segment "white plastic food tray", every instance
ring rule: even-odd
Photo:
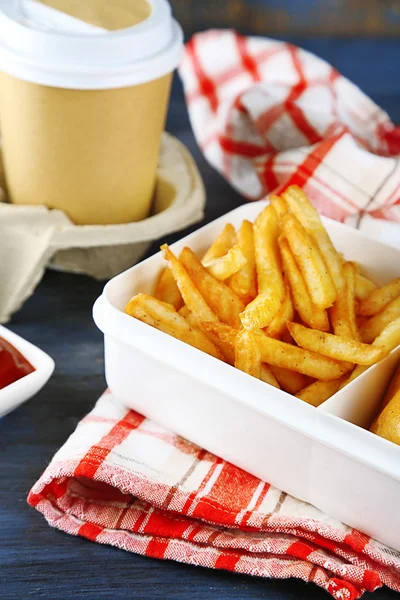
[[[165,263],[158,253],[111,280],[94,306],[94,320],[105,335],[105,361],[107,382],[113,393],[128,406],[171,430],[294,496],[311,503],[328,514],[400,551],[400,447],[367,431],[376,413],[384,390],[400,357],[400,346],[379,364],[375,365],[317,409],[125,314],[124,307],[132,295],[140,292],[151,293],[157,276]],[[381,284],[400,274],[400,252],[335,221],[324,219],[325,226],[338,250],[364,267],[365,272]],[[228,221],[238,227],[243,219],[254,220],[266,203],[258,202],[244,205],[171,246],[177,253],[186,245],[199,253],[204,252]]]

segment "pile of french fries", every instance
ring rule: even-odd
[[[128,314],[233,366],[314,406],[318,406],[372,365],[385,357],[400,344],[400,278],[380,287],[361,273],[358,265],[345,260],[336,250],[315,209],[303,191],[298,186],[292,186],[280,196],[272,196],[269,204],[259,215],[254,223],[244,220],[237,232],[229,222],[201,259],[186,246],[177,257],[167,245],[160,246],[167,265],[156,282],[154,295],[140,294],[133,297],[125,307]]]

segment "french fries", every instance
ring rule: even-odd
[[[384,307],[384,309],[366,321],[361,328],[360,333],[362,341],[366,343],[372,343],[377,336],[382,332],[382,330],[394,320],[400,317],[400,295]]]
[[[301,224],[317,244],[333,283],[338,293],[343,289],[344,283],[342,271],[342,261],[322,223],[320,216],[303,191],[297,186],[292,186],[282,195],[290,209]]]
[[[268,337],[265,333],[259,331],[255,331],[256,340],[261,352],[261,357],[262,361],[273,366],[277,366],[301,373],[308,376],[325,381],[335,379],[352,369],[352,364],[347,362],[338,361],[309,350],[300,348]]]
[[[395,348],[400,345],[400,316],[398,318],[389,323],[373,341],[373,345],[382,346],[386,347],[390,353]]]
[[[280,386],[277,380],[272,371],[272,368],[268,365],[264,363],[261,363],[261,380],[266,383],[280,389]]]
[[[186,246],[177,257],[166,244],[161,247],[166,266],[157,279],[153,296],[138,293],[126,305],[127,314],[229,364],[269,385],[282,390],[315,407],[320,405],[400,345],[400,277],[380,287],[362,273],[358,264],[347,261],[334,247],[317,212],[302,190],[292,185],[280,196],[271,196],[269,205],[258,216],[254,224],[244,220],[236,230],[230,223],[226,225],[201,259]]]
[[[241,328],[241,322],[239,316],[244,308],[244,304],[228,286],[211,275],[191,250],[187,247],[182,250],[180,257],[180,262],[186,270],[192,281],[203,297],[207,297],[207,302],[218,318],[221,321],[236,328]],[[204,318],[201,320],[216,320]]]
[[[371,292],[377,288],[377,285],[373,281],[358,272],[356,275],[356,281],[355,294],[357,299],[361,301],[367,297]]]
[[[329,323],[327,311],[313,305],[304,281],[295,261],[293,255],[286,238],[282,237],[278,239],[285,272],[288,278],[292,290],[293,304],[302,321],[311,327],[323,331],[329,331]]]
[[[207,353],[211,355],[215,355],[222,360],[226,362],[229,362],[228,358],[218,344],[214,343],[210,336],[206,334],[200,326],[199,322],[195,315],[189,311],[189,313],[185,317],[185,319],[192,331],[194,341],[193,345]]]
[[[329,381],[316,381],[300,391],[296,394],[296,397],[313,406],[317,407],[328,399],[338,391],[344,378],[342,377],[337,379]]]
[[[125,310],[128,314],[157,329],[191,345],[219,359],[224,360],[223,355],[205,334],[201,330],[193,331],[185,319],[169,304],[158,300],[151,296],[144,294],[138,294],[129,301]]]
[[[237,243],[237,239],[236,232],[233,226],[229,223],[228,223],[204,255],[202,259],[203,266],[206,266],[208,262],[223,256]]]
[[[317,246],[313,239],[293,214],[285,214],[281,220],[283,233],[288,241],[291,250],[304,280],[312,301],[318,308],[325,309],[333,305],[336,298],[336,290],[330,275]]]
[[[181,294],[171,271],[168,267],[165,267],[160,274],[155,287],[153,294],[155,298],[168,303],[178,310],[183,306],[184,302]]]
[[[330,310],[330,315],[334,332],[338,336],[344,337],[351,340],[359,340],[359,335],[356,321],[355,308],[355,289],[356,269],[353,263],[347,262],[343,264],[343,286],[334,303]]]
[[[374,346],[385,347],[388,353],[400,345],[400,317],[388,324],[376,338],[372,344]],[[340,389],[361,375],[369,367],[357,365],[350,375],[341,385]]]
[[[276,366],[271,366],[270,369],[272,373],[276,379],[280,387],[285,391],[293,395],[297,394],[301,390],[310,384],[311,380],[304,375],[291,370]]]
[[[245,309],[240,316],[243,326],[248,329],[261,329],[268,326],[278,313],[285,293],[281,262],[279,254],[278,243],[279,230],[277,216],[270,204],[261,213],[257,218],[254,227],[255,259],[256,263],[258,286],[258,295]]]
[[[359,303],[358,310],[358,314],[366,317],[375,315],[385,308],[385,306],[400,296],[400,277],[379,288],[374,290],[365,298]]]
[[[385,347],[369,345],[325,332],[321,332],[308,328],[296,323],[289,322],[287,325],[290,333],[300,347],[320,353],[322,355],[341,361],[347,361],[356,364],[366,365],[369,366],[378,362],[388,355],[388,351]]]
[[[253,224],[246,220],[242,224],[238,232],[238,243],[246,262],[239,271],[230,277],[227,284],[232,290],[243,302],[246,306],[257,296],[257,276],[255,258]]]
[[[179,314],[186,318],[190,315],[193,315],[193,312],[192,314],[187,306],[188,305],[184,305],[178,310]]]
[[[357,272],[355,264],[347,261],[343,266],[344,289],[342,291],[344,294],[346,301],[346,306],[348,323],[352,339],[359,341],[360,337],[357,325],[356,316],[356,299],[355,295],[356,275]]]
[[[270,198],[270,203],[274,209],[277,217],[279,219],[283,217],[288,211],[288,207],[286,202],[284,198],[280,196],[275,195],[271,195]]]
[[[236,335],[235,346],[235,367],[261,380],[261,355],[259,347],[257,344],[254,332],[250,330],[243,329]]]
[[[198,316],[198,318],[207,321],[218,321],[218,318],[208,305],[199,291],[194,284],[182,263],[178,260],[166,244],[161,247],[162,254],[165,260],[167,260],[171,271],[186,305],[191,312]]]
[[[198,321],[199,326],[205,333],[221,351],[231,365],[234,365],[235,361],[235,344],[238,331],[224,324],[211,322],[206,322]]]
[[[234,245],[224,256],[210,260],[206,262],[202,261],[203,266],[207,267],[209,272],[215,277],[220,280],[226,280],[246,265],[247,261],[241,250],[240,245]]]
[[[276,339],[280,339],[286,329],[286,325],[287,321],[292,321],[294,317],[294,310],[292,301],[291,297],[291,293],[289,284],[285,281],[285,296],[279,312],[268,327],[266,331],[267,335]]]

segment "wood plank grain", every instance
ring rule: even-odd
[[[251,31],[258,34],[274,36],[287,35],[308,35],[319,36],[332,35],[336,37],[349,36],[397,36],[400,32],[400,4],[395,0],[336,0],[268,0],[219,0],[215,2],[198,2],[198,0],[171,0],[175,15],[189,35],[198,30],[214,27],[231,27],[244,31]]]

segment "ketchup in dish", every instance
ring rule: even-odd
[[[18,350],[7,341],[0,337],[0,390],[29,374],[35,370],[34,368]]]

